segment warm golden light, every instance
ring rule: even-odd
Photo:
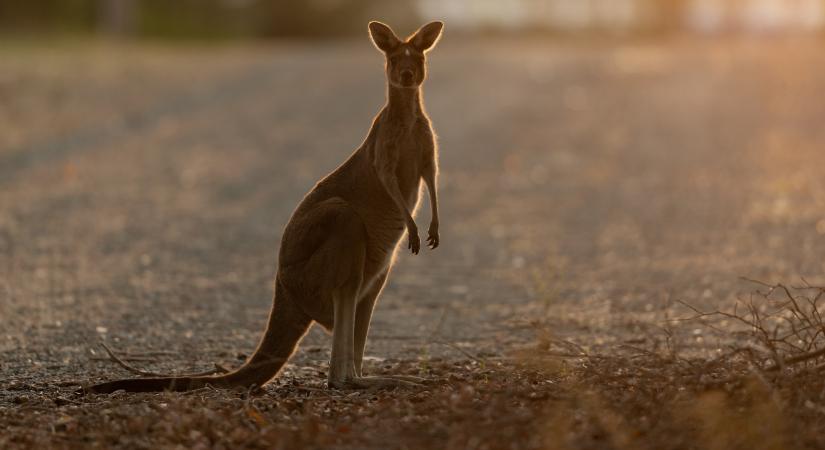
[[[821,29],[825,20],[825,4],[820,0],[511,0],[507,1],[487,0],[421,0],[418,5],[425,15],[449,18],[458,26],[472,29],[499,28],[510,30],[523,28],[573,31],[577,30],[600,29],[627,31],[638,29],[670,27],[703,33],[736,30],[751,32],[784,31],[808,31]]]
[[[0,0],[0,450],[100,449],[774,450],[825,448],[825,0]]]

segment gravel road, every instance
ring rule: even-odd
[[[413,256],[402,251],[374,318],[369,347],[371,362],[502,357],[533,340],[537,328],[591,346],[641,340],[686,311],[674,301],[681,298],[707,308],[722,308],[753,287],[737,277],[825,284],[825,101],[825,53],[820,42],[798,39],[775,41],[560,42],[537,39],[472,40],[446,37],[433,53],[425,97],[441,146],[442,247]],[[343,43],[194,47],[9,44],[0,53],[0,374],[0,405],[11,405],[23,385],[44,390],[57,381],[104,379],[124,374],[95,345],[101,338],[124,353],[141,353],[131,362],[153,371],[202,370],[216,362],[237,366],[254,348],[266,321],[281,231],[296,204],[315,182],[347,157],[360,143],[384,98],[382,58],[366,39]],[[330,337],[314,328],[286,372],[294,376],[323,377]],[[418,215],[419,228],[426,229],[430,211],[424,201]]]

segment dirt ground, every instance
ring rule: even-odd
[[[535,38],[488,40],[452,39],[447,36],[433,53],[425,100],[439,138],[441,151],[441,248],[414,256],[402,252],[374,316],[368,350],[368,372],[420,374],[433,381],[420,391],[330,392],[324,388],[330,337],[314,328],[280,378],[258,393],[215,392],[74,397],[75,384],[127,376],[98,347],[101,339],[142,369],[160,372],[202,371],[216,363],[237,367],[254,348],[266,321],[281,229],[304,192],[357,148],[384,99],[382,59],[367,40],[340,43],[195,46],[9,43],[0,46],[0,428],[0,447],[245,448],[656,448],[645,433],[619,433],[623,422],[603,421],[599,434],[579,426],[575,439],[556,438],[570,427],[556,411],[588,382],[565,362],[565,370],[527,363],[544,335],[575,342],[589,351],[609,352],[622,346],[653,348],[667,335],[690,355],[713,356],[720,342],[700,328],[667,320],[688,315],[679,298],[706,309],[725,308],[754,287],[739,276],[771,281],[825,283],[825,101],[825,42],[811,39],[734,39],[621,42],[574,42]],[[675,439],[672,448],[726,448],[696,441]],[[426,201],[417,216],[420,230],[430,221]],[[758,439],[764,448],[788,448],[789,443]],[[592,412],[600,402],[577,400]]]

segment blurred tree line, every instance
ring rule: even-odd
[[[513,32],[659,34],[698,29],[708,31],[738,30],[779,25],[789,27],[825,28],[825,0],[159,0],[0,0],[0,36],[11,33],[46,34],[51,33],[104,34],[117,36],[163,38],[211,38],[320,37],[364,33],[366,22],[371,19],[385,20],[399,31],[412,30],[426,18],[438,17],[449,22],[452,31],[461,30],[476,32]]]
[[[29,34],[68,33],[84,34],[103,33],[123,36],[165,38],[217,38],[293,36],[297,37],[330,36],[365,33],[367,20],[378,17],[404,28],[413,28],[418,22],[414,0],[383,1],[379,0],[0,0],[0,33],[25,33]]]

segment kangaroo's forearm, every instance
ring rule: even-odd
[[[425,170],[422,176],[428,188],[431,208],[431,222],[428,231],[427,241],[430,248],[434,249],[438,247],[440,242],[439,231],[438,197],[437,192],[437,179],[436,181],[437,171],[434,159]]]
[[[430,202],[431,210],[432,221],[437,223],[439,220],[438,207],[438,203],[437,184],[436,175],[434,169],[430,172],[426,172],[423,178],[428,189]]]
[[[392,176],[383,175],[379,175],[379,178],[386,191],[400,211],[401,211],[408,226],[415,223],[412,216],[411,212],[405,203],[396,179]]]
[[[430,191],[431,214],[431,221],[438,223],[439,221],[438,204],[437,195],[434,191]]]

